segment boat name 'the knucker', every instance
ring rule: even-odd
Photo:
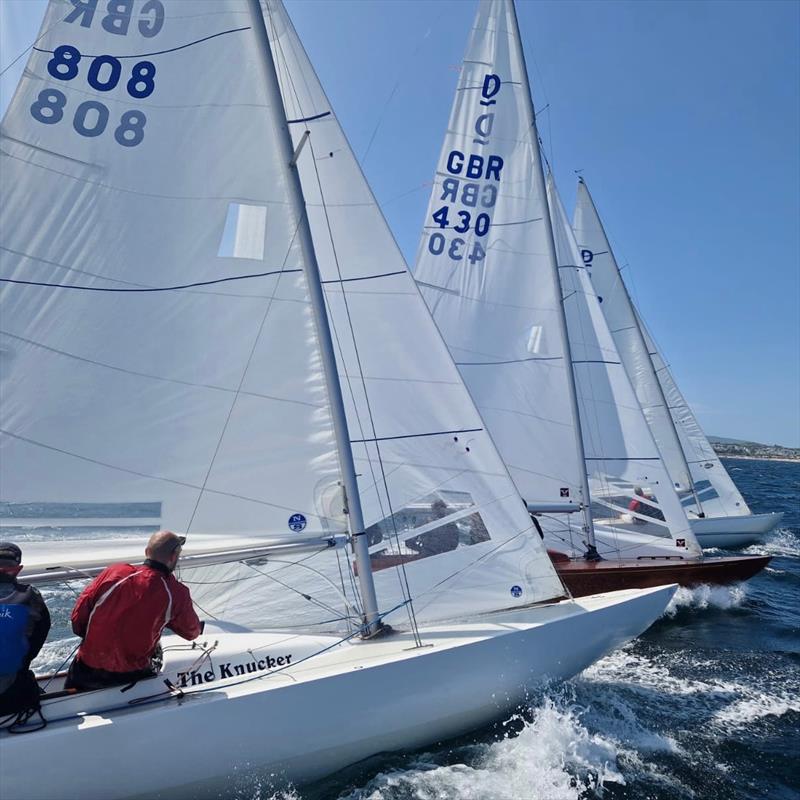
[[[207,670],[188,670],[177,673],[180,688],[212,682],[221,679],[231,678],[259,672],[270,671],[276,668],[291,664],[292,654],[275,657],[269,656],[243,663],[223,662],[216,665],[211,665]]]

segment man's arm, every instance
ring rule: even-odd
[[[203,626],[193,607],[189,591],[183,584],[178,582],[174,591],[174,598],[173,615],[167,626],[175,633],[183,638],[191,641],[198,637],[202,631]]]
[[[38,590],[32,587],[32,600],[30,606],[30,613],[33,621],[33,625],[29,640],[29,650],[27,658],[26,668],[30,668],[30,663],[36,658],[45,642],[51,626],[51,620],[49,612],[45,602]]]

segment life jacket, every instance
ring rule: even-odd
[[[29,634],[30,604],[32,600],[32,593],[30,587],[10,584],[11,592],[5,595],[0,595],[0,691],[4,690],[4,684],[10,684],[18,672],[24,665],[30,649]],[[6,587],[0,583],[0,593]]]

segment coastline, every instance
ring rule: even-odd
[[[800,464],[800,458],[792,458],[772,456],[756,456],[733,454],[716,453],[718,458],[746,460],[761,461],[774,461],[778,462]]]

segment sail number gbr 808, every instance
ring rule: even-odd
[[[432,221],[441,229],[450,229],[459,236],[449,237],[437,230],[429,236],[427,246],[430,253],[436,257],[446,252],[451,260],[460,261],[466,258],[472,265],[485,259],[484,241],[491,225],[491,211],[496,204],[503,165],[503,160],[499,155],[469,154],[453,149],[448,154],[445,165],[446,172],[455,177],[444,177],[440,200],[446,203],[432,213]],[[481,89],[480,112],[474,122],[472,143],[484,147],[489,144],[495,116],[491,109],[502,86],[499,76],[492,74],[485,74]]]
[[[84,58],[78,49],[70,45],[57,46],[46,66],[50,76],[59,81],[71,81],[83,75],[90,88],[98,92],[107,92],[113,90],[124,80],[128,96],[137,99],[149,98],[155,88],[156,67],[153,62],[145,60],[137,61],[124,76],[122,62],[113,56],[105,55]],[[72,126],[79,135],[92,138],[102,135],[108,127],[110,114],[108,106],[96,100],[85,100],[76,106],[72,115]],[[39,92],[37,99],[30,107],[30,112],[35,120],[48,125],[57,124],[63,120],[68,111],[66,94],[55,88],[45,88]],[[114,140],[123,147],[135,147],[143,141],[146,116],[142,110],[132,109],[122,113],[113,132]],[[81,61],[88,62],[88,68],[83,72]]]

